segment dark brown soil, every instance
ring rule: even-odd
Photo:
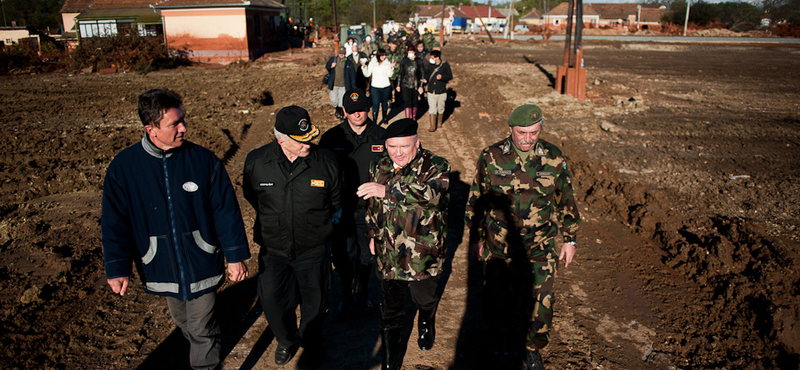
[[[553,78],[563,58],[563,42],[490,44],[477,40],[455,39],[443,49],[456,77],[450,84],[457,96],[442,130],[421,133],[422,145],[447,158],[461,177],[453,186],[454,212],[461,211],[479,149],[507,136],[506,118],[519,103],[539,103],[546,117],[544,138],[560,146],[567,153],[583,218],[576,263],[558,274],[555,328],[551,345],[542,352],[548,369],[798,369],[800,358],[800,273],[797,269],[800,179],[800,50],[793,46],[760,45],[585,42],[588,100],[580,101],[553,92]],[[145,294],[137,285],[124,297],[114,296],[105,284],[99,223],[102,182],[107,165],[118,151],[142,138],[136,110],[136,96],[149,88],[168,87],[184,95],[190,140],[210,148],[224,160],[238,189],[245,154],[270,140],[275,111],[292,103],[306,107],[323,131],[336,124],[322,80],[327,50],[275,54],[248,65],[224,67],[191,67],[147,74],[17,76],[1,79],[0,173],[0,367],[11,369],[186,369],[186,345],[169,317],[163,299]],[[413,329],[404,369],[486,369],[480,302],[480,268],[468,260],[460,217],[454,216],[449,236],[451,262],[437,323],[437,346],[425,353],[416,348]],[[275,344],[255,301],[254,279],[226,285],[220,295],[224,339],[225,369],[272,369]],[[326,324],[325,369],[378,369],[378,315],[344,319],[332,314],[339,300],[335,283],[330,296],[331,315]],[[302,352],[286,368],[306,368]],[[253,211],[242,201],[246,226],[253,223]],[[248,262],[251,272],[258,269],[254,257]],[[375,284],[371,298],[380,299]]]

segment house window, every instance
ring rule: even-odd
[[[139,24],[137,27],[139,36],[146,37],[150,36],[151,37],[159,36],[160,32],[161,34],[162,25],[158,24]]]
[[[80,36],[84,38],[101,37],[110,37],[121,33],[124,34],[130,33],[132,29],[132,20],[89,20],[87,21],[79,21]]]
[[[558,25],[560,24],[560,20],[559,19],[555,19],[554,21],[554,25]]]

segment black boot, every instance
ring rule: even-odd
[[[400,343],[402,332],[402,327],[394,327],[390,328],[381,328],[381,335],[383,350],[382,370],[399,370],[402,366],[402,359],[400,353]]]
[[[526,370],[544,370],[543,362],[540,354],[538,350],[536,351],[532,351],[526,348],[526,356],[524,365]]]
[[[363,314],[370,314],[373,310],[374,307],[372,303],[369,299],[369,281],[372,274],[372,265],[359,265],[356,278],[355,291],[355,301],[357,309]]]
[[[428,311],[420,309],[419,311],[418,324],[418,332],[419,336],[418,341],[419,348],[423,351],[429,350],[433,347],[435,338],[435,318],[437,307],[432,308],[434,309]]]

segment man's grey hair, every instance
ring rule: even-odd
[[[277,140],[285,141],[290,138],[289,136],[281,132],[276,129],[274,129],[274,135]]]

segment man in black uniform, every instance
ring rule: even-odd
[[[244,198],[253,206],[257,215],[254,225],[254,241],[261,246],[259,255],[260,269],[257,292],[266,317],[278,343],[275,355],[275,363],[282,366],[290,360],[301,344],[306,351],[321,352],[322,330],[331,263],[327,259],[326,244],[332,234],[332,216],[340,206],[340,178],[337,164],[333,153],[309,143],[319,134],[319,129],[311,123],[308,111],[298,106],[283,107],[277,114],[274,131],[275,141],[250,152],[245,161],[243,177]],[[295,311],[299,299],[301,306],[301,321],[298,329]],[[320,352],[310,357],[320,360]]]
[[[372,305],[368,298],[368,283],[373,270],[374,257],[369,251],[369,240],[365,234],[367,227],[365,217],[366,200],[359,198],[356,193],[358,187],[369,180],[369,166],[373,158],[382,156],[384,151],[384,141],[382,137],[385,130],[368,118],[369,104],[364,92],[357,88],[346,91],[342,102],[347,119],[323,134],[319,145],[333,151],[337,157],[342,184],[342,215],[340,221],[335,227],[333,257],[342,288],[343,299],[339,307],[340,313],[347,314],[354,297],[357,311],[368,312]]]

